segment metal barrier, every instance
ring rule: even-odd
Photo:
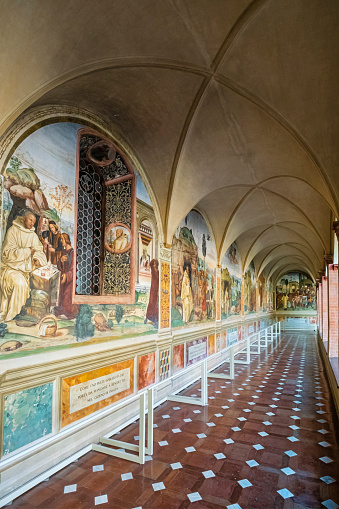
[[[193,404],[202,406],[206,406],[208,403],[207,372],[207,359],[204,359],[201,363],[201,397],[199,398],[194,397],[182,396],[176,394],[168,396],[167,399],[169,401],[173,401],[183,403]]]
[[[140,403],[139,434],[139,444],[136,445],[121,441],[104,437],[99,439],[100,443],[106,445],[92,444],[92,450],[131,461],[141,464],[145,464],[145,453],[151,456],[153,453],[153,395],[154,387],[147,390],[148,396],[148,415],[147,438],[147,447],[145,441],[146,402],[146,393],[144,392],[138,395]],[[108,445],[137,452],[138,454],[133,454],[120,450],[114,449],[104,446]]]
[[[182,396],[176,393],[167,396],[167,400],[181,403],[185,403],[203,406],[208,406],[208,390],[207,377],[233,380],[235,376],[234,368],[236,364],[250,364],[251,354],[260,355],[261,346],[267,347],[269,342],[273,342],[281,332],[281,324],[278,322],[264,329],[264,345],[262,345],[261,331],[246,338],[246,346],[235,353],[234,344],[230,347],[214,354],[207,359],[200,360],[201,376],[201,398],[196,397]],[[105,453],[114,456],[142,464],[145,464],[145,454],[153,455],[153,415],[154,391],[158,391],[164,383],[168,383],[171,379],[167,379],[147,390],[148,399],[147,447],[145,441],[146,403],[146,393],[144,392],[125,401],[127,405],[134,399],[140,399],[139,438],[139,444],[135,445],[122,441],[104,437],[99,439],[100,444],[92,444],[92,450]],[[223,359],[220,364],[212,369],[217,369],[220,365],[226,362],[230,362],[230,374],[214,373],[207,368],[207,360],[213,359],[213,357],[222,356],[224,352],[229,354],[227,359]],[[246,360],[235,359],[235,356],[246,352]],[[196,363],[186,371],[198,369],[199,363]],[[132,454],[125,451],[125,449],[136,452],[138,454]],[[257,346],[257,351],[250,350],[252,346]],[[116,447],[120,449],[114,449],[110,447]],[[185,389],[178,389],[179,392]],[[172,380],[176,377],[171,376]],[[252,340],[255,335],[256,339]]]

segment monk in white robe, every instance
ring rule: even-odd
[[[30,294],[30,273],[37,267],[43,266],[47,264],[47,260],[43,251],[43,247],[35,231],[34,226],[36,220],[35,215],[27,211],[24,216],[16,218],[13,222],[12,226],[8,229],[3,245],[2,251],[0,285],[0,297],[1,301],[0,316],[1,320],[8,322],[21,312],[22,307],[26,302]]]

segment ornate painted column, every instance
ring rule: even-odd
[[[159,268],[160,277],[159,280],[159,333],[168,333],[171,327],[171,249],[162,244],[160,245]]]

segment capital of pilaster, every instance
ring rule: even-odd
[[[159,257],[161,261],[165,261],[166,262],[171,263],[171,249],[170,247],[166,247],[165,245],[161,243],[160,246],[160,252]]]

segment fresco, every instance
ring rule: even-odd
[[[66,426],[99,410],[133,393],[134,391],[134,361],[133,359],[70,377],[66,378],[62,380],[62,427]]]
[[[186,345],[186,365],[189,366],[207,357],[207,337],[187,342]]]
[[[3,446],[3,455],[8,454],[51,433],[52,431],[52,416],[53,384],[49,383],[43,385],[28,389],[6,396],[4,403],[4,423]]]
[[[155,383],[155,352],[144,355],[138,358],[138,390],[141,390],[154,383]]]
[[[191,211],[179,225],[173,238],[172,247],[172,293],[171,297],[172,307],[172,327],[182,326],[187,324],[215,320],[215,296],[216,290],[215,273],[217,257],[213,238],[202,216],[197,211]]]
[[[161,260],[161,285],[160,308],[160,327],[161,329],[170,327],[170,264]]]
[[[175,373],[179,371],[185,367],[185,345],[183,344],[179,344],[181,345],[177,345],[173,346],[173,372]]]
[[[244,314],[252,313],[256,312],[256,273],[253,261],[249,265],[247,270],[244,276]]]
[[[162,381],[166,379],[170,376],[170,349],[165,349],[160,352],[159,357],[159,375],[160,381]]]
[[[212,334],[208,336],[208,355],[213,355],[215,352],[215,336],[216,335]]]
[[[134,304],[73,304],[73,278],[75,263],[74,241],[76,215],[79,223],[86,220],[86,210],[75,210],[77,142],[78,131],[84,126],[72,123],[59,123],[42,127],[27,137],[15,151],[5,171],[1,223],[2,250],[0,288],[0,356],[17,356],[30,351],[38,352],[43,350],[75,346],[86,341],[95,342],[156,332],[158,325],[158,286],[159,278],[158,261],[153,258],[152,238],[145,260],[140,262],[148,283],[135,285]],[[127,256],[131,250],[131,231],[124,223],[110,222],[106,229],[104,242],[106,246],[105,254]],[[148,202],[146,189],[137,174],[137,198]],[[90,187],[90,180],[82,183]],[[98,150],[95,157],[101,157]]]
[[[232,315],[237,315],[241,314],[241,304],[242,282],[242,270],[240,256],[237,245],[234,241],[226,252],[222,260],[221,279],[221,318],[224,319]]]
[[[303,310],[306,311],[312,311],[316,310],[316,288],[313,282],[309,276],[303,273],[295,272],[286,274],[281,278],[276,287],[276,310],[292,311],[290,312]]]
[[[221,333],[217,333],[216,336],[216,352],[220,352],[222,349],[222,338]]]
[[[257,282],[258,288],[257,297],[258,295],[257,304],[257,312],[261,312],[259,311],[265,312],[267,308],[267,299],[266,282],[264,277],[262,273],[261,273],[259,277]]]
[[[228,331],[223,331],[221,334],[221,348],[224,349],[228,346],[227,343],[227,339]]]
[[[151,261],[154,257],[153,238],[153,234],[151,224],[147,221],[143,221],[140,226],[139,231],[139,281],[141,284],[150,285],[151,283]]]
[[[236,327],[227,330],[227,347],[228,347],[238,342],[238,327]]]

